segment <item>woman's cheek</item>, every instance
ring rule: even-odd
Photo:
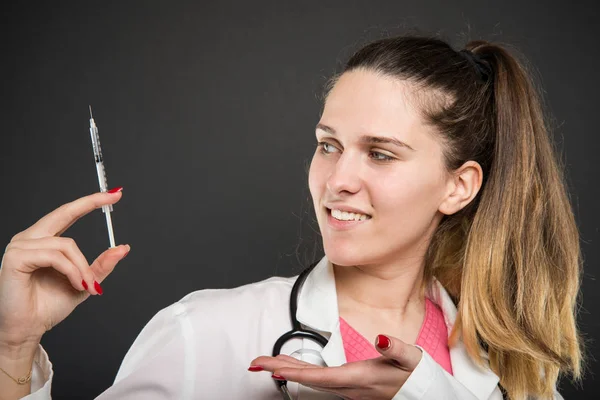
[[[314,200],[318,200],[318,195],[322,189],[321,190],[322,171],[321,173],[322,168],[318,159],[318,155],[315,153],[311,162],[309,170],[309,188]]]

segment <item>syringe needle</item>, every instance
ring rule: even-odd
[[[90,115],[91,118],[93,118],[92,114],[91,105],[89,105]]]

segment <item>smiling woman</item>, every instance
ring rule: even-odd
[[[537,95],[523,67],[506,50],[485,42],[471,42],[464,51],[456,52],[442,41],[417,38],[394,38],[370,44],[354,55],[341,75],[332,79],[321,120],[317,126],[319,146],[311,164],[310,185],[322,234],[325,253],[334,267],[341,315],[372,337],[374,332],[361,314],[372,308],[396,309],[399,315],[409,314],[411,304],[421,310],[422,293],[436,281],[443,285],[458,307],[457,319],[451,330],[450,347],[461,338],[471,358],[478,364],[491,366],[510,398],[551,397],[560,370],[580,376],[581,350],[575,322],[575,308],[579,285],[580,263],[577,230]],[[341,222],[327,209],[356,210],[371,217],[367,222]],[[411,319],[395,332],[404,342],[414,343],[418,330],[409,328]]]
[[[498,399],[561,398],[555,387],[561,373],[581,378],[582,347],[575,322],[581,270],[579,237],[563,179],[534,87],[522,65],[505,48],[483,41],[471,42],[459,53],[439,39],[422,37],[391,37],[368,44],[352,56],[341,73],[331,79],[316,132],[317,145],[307,178],[326,254],[298,278],[272,278],[233,289],[196,291],[157,313],[140,334],[125,357],[113,385],[99,399],[273,399],[277,398],[324,399]],[[0,398],[49,399],[53,368],[40,343],[42,335],[67,316],[99,286],[129,249],[126,245],[107,250],[89,267],[74,241],[58,237],[70,224],[97,207],[118,202],[123,193],[97,193],[64,205],[13,237],[4,254],[0,283]]]

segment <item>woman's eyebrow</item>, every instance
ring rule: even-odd
[[[391,144],[395,145],[399,147],[408,149],[412,151],[416,151],[406,143],[399,140],[393,137],[389,137],[366,135],[362,135],[359,139],[361,143],[372,144]],[[315,128],[335,136],[337,131],[331,127],[319,123]]]

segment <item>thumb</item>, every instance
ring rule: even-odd
[[[100,283],[113,271],[117,263],[125,257],[130,252],[130,245],[120,245],[116,247],[108,249],[99,255],[90,266],[97,281]]]
[[[382,355],[395,361],[395,364],[402,369],[409,371],[413,371],[415,369],[422,357],[422,353],[421,349],[413,345],[404,342],[396,338],[380,334],[376,337],[375,346],[376,348]]]

